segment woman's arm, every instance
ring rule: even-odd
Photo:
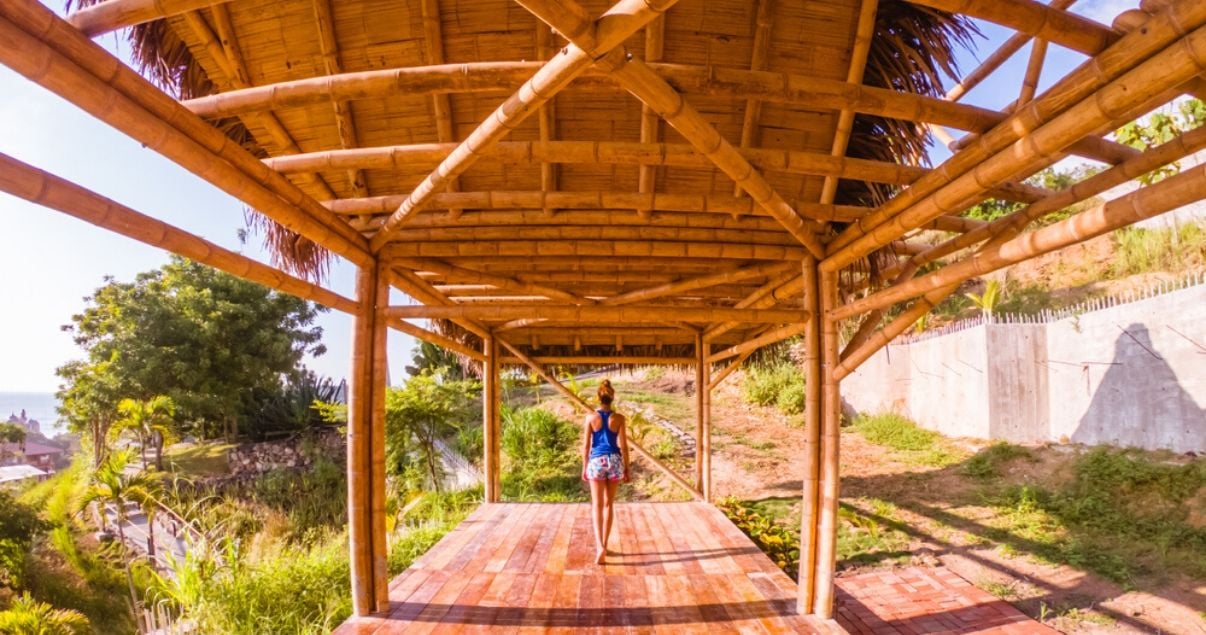
[[[621,450],[624,467],[624,481],[629,482],[631,479],[630,465],[629,456],[630,456],[626,430],[627,430],[627,420],[624,418],[617,435]]]

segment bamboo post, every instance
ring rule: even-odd
[[[695,336],[694,350],[695,354],[695,393],[694,397],[695,413],[695,455],[694,459],[695,485],[697,490],[703,492],[707,501],[707,491],[704,479],[704,455],[705,451],[704,434],[704,394],[706,390],[704,371],[707,356],[705,346],[705,341],[701,332],[697,332]]]
[[[825,620],[833,616],[834,591],[834,574],[836,569],[838,508],[840,491],[839,460],[840,430],[840,416],[841,412],[839,383],[833,372],[838,362],[838,334],[836,321],[822,317],[819,321],[821,329],[821,372],[822,380],[820,440],[821,460],[819,465],[817,530],[813,613]],[[818,288],[822,310],[827,311],[838,304],[837,274],[822,271],[819,277]]]
[[[805,344],[805,443],[804,447],[805,465],[802,481],[802,504],[800,558],[798,572],[797,612],[802,615],[811,614],[814,604],[816,578],[817,534],[819,514],[818,501],[818,487],[821,433],[822,383],[821,350],[821,327],[817,263],[815,259],[809,258],[803,261],[804,302],[813,317],[806,321]]]
[[[496,336],[492,332],[483,339],[483,349],[486,359],[483,371],[483,445],[484,451],[483,462],[485,503],[500,503],[499,479],[500,445],[499,399],[501,394],[498,385],[500,378],[499,349]]]
[[[707,340],[703,340],[704,344],[702,370],[699,374],[700,383],[696,386],[702,397],[701,402],[702,436],[704,447],[702,455],[703,459],[703,483],[702,492],[704,501],[711,503],[713,499],[712,441],[711,394],[711,363],[706,359],[709,346]]]
[[[387,507],[385,421],[386,394],[388,381],[387,347],[388,329],[384,311],[389,305],[390,289],[387,264],[379,261],[373,276],[374,287],[372,300],[373,334],[370,369],[371,373],[369,425],[370,451],[370,519],[369,530],[371,537],[374,613],[387,613],[389,609],[389,581],[387,531],[386,527]]]
[[[357,298],[363,308],[356,315],[354,320],[348,410],[347,457],[348,501],[347,506],[353,611],[356,616],[364,616],[373,612],[376,604],[372,520],[372,486],[371,459],[373,442],[372,435],[372,379],[373,371],[374,307],[377,289],[376,268],[359,268],[356,277]]]

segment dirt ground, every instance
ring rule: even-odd
[[[898,460],[890,450],[869,443],[857,433],[843,431],[841,448],[842,500],[865,514],[873,514],[870,497],[895,505],[895,519],[890,523],[908,535],[907,555],[883,566],[941,563],[973,583],[1009,601],[1029,615],[1066,633],[1170,633],[1206,635],[1206,580],[1179,579],[1130,591],[1108,580],[1070,566],[1046,564],[1013,543],[1001,545],[982,537],[996,511],[976,503],[976,484],[956,470],[927,467]],[[713,464],[716,499],[731,495],[744,500],[800,497],[804,430],[784,424],[787,418],[773,409],[752,406],[740,400],[740,377],[732,378],[713,393]],[[1034,450],[1040,461],[1010,466],[1004,478],[1050,484],[1065,476],[1074,447],[1057,446]],[[693,388],[689,378],[661,378],[657,383],[672,387],[687,400]],[[970,454],[983,447],[982,441],[952,440]],[[867,570],[847,567],[842,573]]]

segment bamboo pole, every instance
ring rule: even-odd
[[[1117,34],[1109,28],[1094,21],[1030,0],[909,0],[911,3],[985,20],[1059,44],[1075,51],[1091,55],[1098,53],[1118,38]]]
[[[602,300],[600,304],[613,306],[639,302],[723,284],[767,276],[773,276],[794,268],[794,263],[771,263],[749,267],[738,268],[694,278],[684,279],[617,295]]]
[[[1206,48],[1206,29],[1199,28],[1180,42],[1155,55],[1006,148],[973,167],[941,189],[903,210],[831,254],[822,264],[822,270],[835,271],[937,216],[948,212],[952,204],[958,204],[982,192],[986,184],[997,183],[1019,173],[1030,173],[1048,164],[1071,143],[1090,134],[1097,127],[1115,123],[1116,115],[1145,100],[1147,95],[1169,85],[1179,85],[1206,68],[1206,57],[1185,53]],[[1028,108],[1042,101],[1036,99]]]
[[[376,295],[376,268],[359,268],[356,276],[357,298],[363,308],[354,318],[348,413],[347,444],[348,512],[348,525],[353,611],[356,616],[366,616],[374,611],[376,602],[374,568],[373,531],[371,513],[372,493],[371,455],[373,446],[372,429],[372,380],[374,320],[374,306]]]
[[[695,424],[694,435],[695,439],[694,474],[695,489],[704,493],[705,500],[708,500],[707,495],[708,489],[705,483],[704,474],[704,413],[703,396],[706,391],[706,385],[704,368],[707,356],[706,343],[701,332],[697,332],[695,336],[694,348],[695,390],[694,400],[695,410]]]
[[[553,356],[540,356],[532,358],[535,363],[551,366],[561,365],[600,366],[620,365],[643,366],[661,365],[680,366],[694,365],[695,357],[671,357],[648,355],[620,355],[575,355]],[[525,361],[517,357],[503,357],[501,363],[505,365],[524,365]]]
[[[107,0],[78,10],[66,17],[67,21],[87,37],[94,38],[116,30],[150,22],[163,18],[186,13],[221,4],[229,0]]]
[[[374,286],[374,295],[372,304],[373,330],[372,356],[370,365],[371,377],[369,415],[370,459],[370,523],[374,608],[374,613],[388,613],[390,608],[387,532],[386,436],[385,427],[388,374],[387,353],[388,331],[387,322],[381,311],[389,305],[390,290],[386,264],[378,262],[373,278]]]
[[[0,62],[48,89],[289,228],[361,266],[372,264],[365,239],[278,173],[272,171],[216,129],[195,116],[38,3],[28,0],[15,0],[0,7]]]
[[[73,183],[0,153],[0,190],[29,201],[64,213],[146,244],[169,251],[258,284],[353,315],[360,313],[359,303],[353,300],[224,248],[195,235],[133,210]]]
[[[320,50],[326,75],[336,75],[342,72],[338,43],[334,29],[334,16],[332,0],[312,0]],[[332,98],[331,105],[335,115],[336,126],[341,148],[345,149],[356,148],[359,144],[355,123],[350,105],[344,101]],[[346,172],[353,195],[363,197],[368,195],[365,178],[361,170],[356,168],[350,168]]]
[[[855,38],[846,80],[848,84],[861,85],[870,48],[875,31],[878,0],[861,0]],[[853,126],[855,112],[848,108],[840,110],[830,154],[836,157],[845,156]],[[838,179],[828,175],[823,181],[820,203],[828,204],[833,202],[837,193]]]
[[[786,272],[781,277],[773,279],[744,298],[736,304],[734,308],[751,308],[758,309],[774,307],[779,301],[788,298],[798,293],[802,287],[802,278],[793,272]],[[739,322],[729,321],[709,328],[705,330],[705,337],[714,341],[725,333],[740,325]]]
[[[769,56],[774,9],[773,0],[756,0],[754,33],[749,70],[760,71],[765,67]],[[745,106],[739,148],[745,148],[757,145],[760,137],[758,126],[761,115],[762,102],[756,99],[748,99]],[[743,189],[735,183],[733,196],[738,197],[742,195]],[[646,103],[642,108],[650,108]],[[655,61],[647,58],[646,61]]]
[[[806,323],[797,323],[783,326],[768,332],[756,338],[733,346],[710,355],[707,360],[708,363],[715,363],[729,358],[738,356],[746,352],[751,352],[768,345],[777,343],[804,332]]]
[[[535,315],[545,319],[580,322],[659,323],[670,321],[699,322],[718,322],[731,321],[757,323],[803,322],[808,316],[807,311],[786,309],[744,309],[721,307],[680,307],[629,305],[616,307],[595,305],[587,306],[546,305],[542,306],[497,304],[493,305],[449,306],[393,306],[388,309],[388,317],[395,318],[457,319],[512,320]]]
[[[551,99],[538,109],[538,130],[540,143],[547,143],[555,138],[556,124],[555,101]],[[538,23],[536,29],[536,59],[547,62],[551,57],[555,49],[552,43],[552,31],[544,25]],[[548,162],[541,162],[541,191],[545,192],[558,190],[558,175],[557,164]],[[553,214],[554,210],[550,208],[542,210],[547,216]]]
[[[1031,100],[1035,94],[1046,55],[1048,44],[1047,40],[1036,39],[1032,46],[1031,54],[1023,80],[1019,95],[1011,110],[1015,111]]]
[[[839,381],[853,372],[876,352],[886,346],[896,337],[912,326],[939,303],[958,289],[959,282],[943,288],[934,290],[919,298],[908,308],[881,329],[875,331],[859,342],[852,341],[843,354],[840,362],[834,370],[834,377]]]
[[[711,242],[714,238],[701,241],[656,241],[640,242],[617,239],[610,241],[553,238],[546,240],[500,240],[477,242],[437,242],[421,243],[399,242],[390,244],[389,249],[381,252],[385,258],[467,258],[497,256],[508,257],[569,256],[628,258],[680,258],[687,257],[744,260],[799,260],[806,251],[801,248],[778,245],[721,243]]]
[[[833,616],[834,592],[834,574],[836,569],[838,512],[840,489],[839,462],[840,430],[840,388],[833,371],[838,362],[838,341],[837,322],[822,316],[819,320],[821,331],[821,369],[822,383],[820,440],[821,459],[819,467],[818,498],[818,511],[813,612],[824,620]],[[819,278],[818,290],[822,310],[827,312],[838,304],[838,283],[836,274],[821,271]]]
[[[505,165],[529,165],[533,163],[639,165],[709,168],[714,166],[705,155],[687,144],[647,142],[599,141],[513,141],[499,142],[483,152],[483,157]],[[431,169],[456,147],[450,143],[424,143],[416,144],[328,150],[264,158],[265,165],[284,174],[298,174],[345,169],[389,169],[400,170]],[[926,168],[865,159],[838,157],[822,153],[764,148],[743,148],[738,151],[752,165],[765,171],[836,177],[894,184],[908,184],[929,172]],[[647,200],[651,192],[639,192],[638,201]]]
[[[1025,107],[980,137],[968,148],[955,154],[936,170],[920,179],[873,212],[849,227],[831,241],[829,246],[830,254],[835,253],[916,203],[1021,139],[1029,139],[1030,133],[1166,48],[1190,29],[1196,28],[1206,21],[1206,3],[1178,3],[1148,21],[1144,28],[1123,36],[1119,41],[1093,59],[1081,65]],[[822,263],[823,268],[834,266],[835,262]],[[1020,156],[1030,156],[1030,152],[1022,152]]]
[[[454,303],[446,296],[438,291],[428,282],[408,270],[391,270],[391,284],[411,297],[424,303],[445,306],[450,306]],[[481,338],[485,338],[488,334],[488,329],[474,320],[452,318],[455,323]]]
[[[479,362],[485,362],[485,355],[478,351],[462,343],[447,337],[411,324],[402,320],[390,320],[389,326],[404,333],[460,354]]]
[[[993,248],[979,251],[976,255],[927,275],[881,291],[833,310],[829,315],[831,319],[840,319],[878,308],[883,308],[900,301],[1087,240],[1130,224],[1206,198],[1206,168],[1199,166],[1192,169],[1088,210],[1067,219],[1005,242]]]
[[[714,374],[711,378],[709,385],[709,390],[714,390],[721,385],[722,382],[734,372],[752,355],[754,351],[747,351],[737,356],[735,360]]]
[[[544,367],[525,354],[518,348],[504,340],[500,340],[501,345],[507,348],[512,354],[535,372],[550,385],[564,396],[572,404],[577,406],[588,414],[595,410],[580,397],[574,393],[549,374]],[[629,438],[630,449],[634,451],[643,459],[665,474],[673,482],[683,488],[696,500],[701,500],[701,493],[695,490],[688,482],[659,460],[654,457],[638,443]]]
[[[474,163],[485,149],[506,135],[551,98],[591,64],[595,57],[607,54],[631,34],[674,4],[676,0],[649,2],[642,0],[621,0],[596,21],[587,21],[584,28],[592,33],[587,49],[569,45],[563,53],[544,65],[515,93],[504,102],[431,172],[389,218],[369,243],[373,251],[379,251],[406,221],[425,205],[430,197]]]
[[[705,360],[698,375],[697,391],[701,394],[700,405],[701,410],[703,451],[702,490],[703,500],[710,503],[713,499],[712,439],[711,398],[710,389],[712,371],[710,363]],[[708,342],[704,341],[703,353],[706,357],[709,346]]]
[[[423,25],[425,48],[428,63],[432,65],[441,65],[445,63],[439,0],[420,0],[420,12]],[[445,93],[432,94],[433,115],[436,125],[437,140],[442,143],[452,143],[455,139],[453,117],[449,95]],[[459,178],[454,177],[448,180],[445,191],[456,192],[460,190]],[[450,211],[454,217],[460,214],[460,209],[454,209]]]
[[[459,226],[428,228],[408,228],[404,238],[381,253],[399,257],[409,251],[442,251],[451,255],[463,256],[500,254],[526,255],[529,248],[537,253],[568,254],[581,253],[584,241],[596,241],[595,255],[678,255],[684,252],[663,243],[713,243],[717,246],[691,246],[685,253],[726,258],[715,248],[722,245],[745,246],[758,250],[755,258],[774,258],[802,252],[790,238],[779,230],[733,229],[689,227],[650,227],[630,219],[631,224],[601,227],[563,225],[553,222],[524,226],[520,232],[513,227],[493,226]],[[435,243],[463,243],[468,242],[493,243],[498,247],[454,244],[439,246]],[[610,241],[639,243],[640,247],[609,246]],[[558,240],[565,248],[551,247],[541,243]],[[779,248],[765,251],[761,247]],[[514,240],[519,234],[524,240]]]
[[[500,378],[499,349],[496,336],[491,333],[483,339],[483,354],[486,359],[483,371],[483,444],[484,451],[483,462],[485,503],[500,503],[500,495],[497,478],[498,472],[497,467],[500,457],[500,445],[497,413],[499,396],[498,385]]]
[[[396,265],[452,277],[461,282],[481,282],[502,289],[533,294],[553,300],[558,300],[583,305],[594,303],[589,300],[556,288],[524,281],[513,278],[455,266],[436,259],[417,258],[415,259],[395,259],[390,262]]]
[[[650,62],[657,62],[661,60],[664,53],[665,18],[663,14],[646,25],[645,42],[645,61]],[[642,144],[654,144],[660,139],[660,119],[654,111],[646,104],[641,105],[641,117],[640,140]],[[638,179],[638,192],[644,194],[653,193],[656,188],[656,172],[653,165],[642,163],[639,168]]]
[[[814,316],[805,323],[805,440],[804,445],[805,463],[802,481],[802,503],[800,556],[798,574],[797,612],[803,616],[813,611],[817,577],[817,547],[819,512],[818,501],[821,447],[822,403],[821,326],[817,263],[815,259],[806,259],[803,264],[804,296],[805,306]]]

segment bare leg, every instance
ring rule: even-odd
[[[596,563],[603,563],[605,554],[605,537],[603,519],[603,512],[607,488],[607,483],[603,481],[596,481],[589,481],[591,492],[591,504],[592,520],[596,545]]]
[[[614,517],[614,502],[619,483],[618,481],[607,481],[605,485],[604,526],[603,537],[603,547],[605,551],[609,539]]]

